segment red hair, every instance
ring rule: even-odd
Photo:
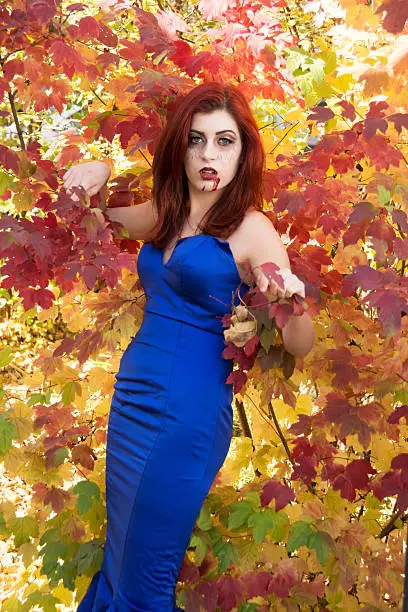
[[[228,111],[237,123],[240,131],[242,143],[242,161],[233,180],[225,188],[216,202],[205,215],[200,225],[202,233],[213,235],[223,239],[227,238],[241,223],[247,210],[251,207],[261,211],[263,207],[262,185],[265,162],[265,154],[256,123],[247,100],[237,87],[213,82],[209,82],[195,87],[176,104],[174,110],[160,136],[153,160],[153,184],[152,199],[158,214],[158,221],[148,239],[158,248],[164,248],[182,229],[189,215],[187,176],[184,169],[184,162],[193,115],[198,112],[207,113],[220,109]]]

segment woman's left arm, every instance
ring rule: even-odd
[[[291,272],[290,263],[285,247],[278,233],[269,219],[262,212],[254,211],[247,214],[246,220],[243,226],[242,238],[245,242],[246,258],[255,277],[256,283],[260,291],[264,294],[266,299],[271,302],[290,297],[296,291],[290,290],[290,285],[295,286],[302,282]],[[297,357],[303,357],[312,349],[315,339],[315,331],[311,316],[306,312],[299,316],[291,316],[282,331],[283,342],[286,350]],[[280,288],[277,283],[265,275],[259,266],[268,262],[273,262],[282,269],[286,269],[284,289]]]

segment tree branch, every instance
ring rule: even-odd
[[[16,126],[17,132],[19,139],[21,148],[25,151],[25,144],[20,124],[15,105],[15,98],[13,93],[9,92],[8,93],[8,97],[10,102],[13,118]]]
[[[396,529],[395,522],[399,517],[404,524],[408,519],[408,512],[404,514],[401,513],[401,511],[396,511],[391,517],[389,521],[382,529],[377,537],[381,539],[387,536],[392,531]]]

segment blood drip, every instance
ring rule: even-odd
[[[217,188],[220,181],[220,178],[218,177],[216,177],[213,182],[212,191],[215,191]]]

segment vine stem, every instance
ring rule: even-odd
[[[268,407],[276,428],[278,433],[278,435],[284,447],[289,460],[293,467],[295,467],[295,463],[291,455],[290,449],[281,429],[278,421],[271,400],[268,404]]]
[[[271,400],[268,404],[269,410],[273,420],[278,433],[278,435],[283,445],[289,460],[293,468],[295,468],[295,463],[291,455],[290,449],[281,429],[278,421]],[[317,493],[313,488],[310,483],[304,483],[310,493],[319,497]]]
[[[19,139],[21,148],[24,150],[26,149],[22,131],[21,127],[17,113],[15,103],[15,98],[13,93],[9,92],[8,91],[8,96],[10,103],[11,108],[14,121],[16,126],[17,132]]]
[[[391,517],[388,523],[383,527],[381,531],[377,537],[381,539],[387,536],[392,531],[396,528],[395,526],[395,522],[399,517],[403,523],[407,522],[408,520],[408,513],[403,514],[399,511],[400,512],[396,511]]]

